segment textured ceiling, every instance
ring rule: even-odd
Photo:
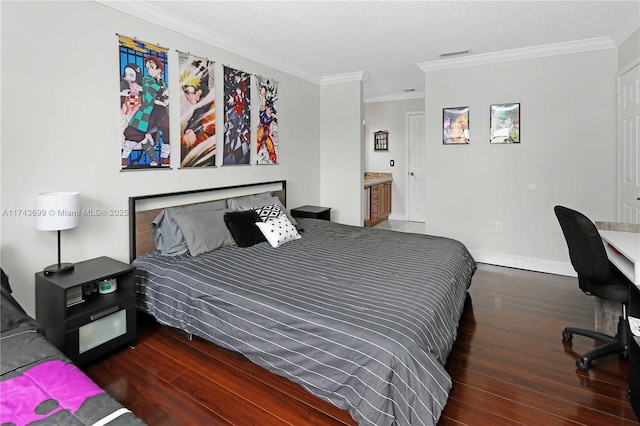
[[[138,11],[142,7],[153,17],[161,16],[169,22],[171,27],[189,35],[200,34],[224,48],[267,64],[317,82],[323,77],[362,71],[369,76],[364,85],[365,97],[371,99],[401,94],[407,89],[424,90],[424,74],[416,64],[439,60],[440,53],[470,49],[472,55],[604,37],[608,37],[617,45],[640,26],[640,1],[512,1],[209,1],[152,1],[136,2]]]

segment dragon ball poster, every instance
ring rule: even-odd
[[[260,97],[259,120],[257,131],[256,144],[257,157],[256,164],[278,164],[278,119],[277,112],[278,90],[278,83],[272,80],[256,75],[255,79],[258,92]]]

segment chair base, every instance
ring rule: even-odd
[[[571,327],[567,327],[563,330],[562,335],[564,340],[571,341],[574,334],[592,338],[605,343],[584,354],[576,361],[576,365],[579,370],[585,371],[589,369],[593,361],[602,357],[613,354],[619,354],[624,358],[628,358],[629,338],[629,333],[626,318],[620,317],[618,323],[618,332],[616,336],[611,336],[595,331]]]

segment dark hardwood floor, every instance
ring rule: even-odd
[[[576,278],[566,277],[480,264],[472,284],[455,345],[445,367],[455,381],[449,399],[438,425],[607,425],[638,425],[627,398],[627,362],[615,355],[596,361],[588,372],[577,371],[574,362],[578,355],[595,346],[591,339],[575,335],[572,344],[561,341],[561,330],[568,325],[593,329],[595,301],[579,291]],[[349,414],[311,395],[293,383],[265,371],[238,355],[196,338],[190,342],[174,332],[147,320],[139,323],[139,339],[136,349],[126,348],[83,368],[90,377],[150,425],[355,425]]]

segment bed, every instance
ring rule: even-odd
[[[1,364],[0,393],[0,425],[93,425],[145,425],[142,421],[93,382],[39,332],[40,326],[34,319],[28,316],[12,295],[8,279],[3,270],[2,275],[1,302],[2,330],[0,338]]]
[[[476,264],[463,243],[447,238],[344,225],[316,219],[291,218],[281,202],[284,214],[296,227],[299,236],[274,246],[270,240],[245,245],[242,240],[200,253],[163,254],[162,250],[138,249],[154,245],[141,242],[143,232],[149,233],[150,223],[168,209],[159,208],[136,212],[136,197],[131,197],[130,206],[133,216],[131,249],[138,282],[138,308],[154,317],[160,323],[206,339],[245,356],[253,362],[302,386],[311,393],[349,412],[359,425],[435,425],[446,403],[452,383],[443,366],[456,338],[458,324]],[[227,216],[232,211],[262,210],[264,201],[235,202],[252,196],[230,197],[224,203]],[[283,190],[273,192],[286,201],[286,182],[281,182]],[[185,239],[193,238],[186,227]]]

